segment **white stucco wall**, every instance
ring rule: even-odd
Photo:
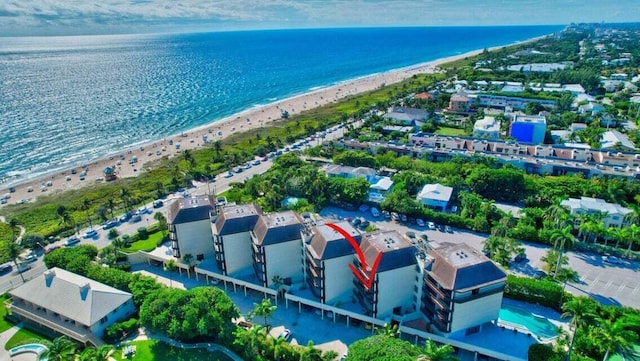
[[[300,258],[302,244],[301,240],[292,240],[292,241],[269,245],[265,247],[265,257],[267,273],[267,278],[268,286],[272,286],[272,280],[274,276],[279,276],[283,278],[291,277],[293,282],[296,283],[301,282],[303,278],[303,273],[302,264]]]
[[[107,319],[105,323],[101,324],[100,320],[90,327],[92,333],[98,337],[102,337],[104,331],[107,327],[111,325],[117,321],[128,318],[135,310],[132,298],[130,298],[124,305],[120,306],[118,310],[114,313],[110,313],[107,315]]]
[[[452,333],[485,323],[498,318],[502,301],[503,293],[501,292],[463,303],[455,303],[454,306],[453,317],[451,325],[451,331]]]
[[[244,232],[240,233],[222,236],[224,248],[224,255],[226,266],[227,275],[233,275],[233,273],[253,267],[252,248],[252,244],[249,232]]]
[[[416,274],[416,266],[412,265],[406,267],[394,269],[384,272],[378,274],[378,293],[377,314],[376,318],[383,319],[392,315],[394,307],[403,307],[403,312],[406,308],[410,308],[414,304],[413,300]]]
[[[209,219],[175,225],[179,249],[181,258],[186,254],[192,254],[194,261],[197,255],[202,254],[207,258],[214,256],[213,238]]]
[[[348,265],[353,262],[353,254],[330,259],[324,261],[325,283],[325,294],[326,304],[332,304],[339,300],[345,300],[343,299],[352,293],[353,287],[352,281],[354,277],[352,272]]]

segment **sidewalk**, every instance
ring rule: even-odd
[[[6,343],[17,333],[20,329],[21,324],[18,324],[7,330],[1,333],[0,334],[0,361],[10,361],[11,359],[9,353],[5,348]]]

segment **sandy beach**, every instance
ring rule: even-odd
[[[36,197],[78,188],[103,181],[103,170],[107,167],[112,167],[119,178],[136,177],[148,162],[166,156],[173,157],[182,150],[203,147],[207,141],[214,141],[222,139],[232,134],[256,128],[269,126],[270,122],[281,118],[282,110],[292,115],[354,95],[376,89],[382,86],[400,82],[416,74],[439,72],[438,65],[478,54],[484,50],[481,49],[403,68],[359,78],[282,100],[263,106],[255,107],[222,119],[215,120],[208,124],[168,138],[124,150],[118,154],[91,161],[86,164],[86,176],[84,180],[80,180],[79,174],[83,171],[83,167],[75,167],[77,174],[72,174],[70,168],[45,175],[38,178],[29,179],[10,185],[16,188],[7,204],[33,201]],[[0,195],[9,193],[9,184],[2,184],[0,188]],[[129,162],[134,156],[138,161],[134,163]],[[493,49],[504,47],[500,46]]]

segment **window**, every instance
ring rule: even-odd
[[[474,289],[472,291],[472,295],[478,295],[479,293],[479,288]]]

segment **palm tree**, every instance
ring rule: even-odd
[[[611,351],[617,351],[623,355],[630,355],[634,353],[634,345],[638,340],[638,335],[633,331],[625,329],[623,323],[619,322],[612,322],[607,320],[601,323],[599,329],[599,340],[606,348],[606,352],[603,361],[607,361]]]
[[[264,327],[268,330],[267,318],[278,308],[274,304],[273,306],[270,299],[265,298],[258,304],[254,304],[254,309],[250,313],[250,317],[258,316],[263,317]]]
[[[169,272],[170,288],[172,288],[172,274],[177,268],[177,266],[175,260],[171,259],[169,261],[165,262],[164,266],[164,270],[168,272]]]
[[[575,241],[575,237],[571,234],[572,226],[569,225],[561,229],[557,229],[552,232],[550,239],[554,244],[554,248],[559,252],[559,255],[554,273],[554,280],[561,266],[561,261],[563,257],[563,253],[568,250],[572,248]]]
[[[87,222],[88,222],[91,227],[92,225],[92,223],[90,215],[88,211],[90,208],[90,203],[88,199],[86,198],[82,198],[81,203],[81,207],[85,212],[85,214],[87,218]]]
[[[48,350],[42,355],[42,359],[45,359],[53,361],[73,361],[75,357],[76,345],[65,336],[55,338],[53,341],[47,343]]]
[[[430,339],[428,339],[425,346],[422,350],[422,354],[418,356],[418,361],[455,361],[459,359],[454,356],[454,348],[450,345],[446,344],[439,346],[434,342]]]
[[[273,349],[273,359],[277,361],[280,360],[283,351],[285,347],[284,345],[288,343],[286,339],[282,337],[278,337],[276,338],[271,338],[271,341]]]
[[[159,224],[158,226],[162,233],[161,234],[163,235],[163,239],[165,238],[168,231],[168,226],[166,217],[160,212],[156,212],[153,217]]]
[[[632,246],[636,243],[640,243],[640,226],[639,226],[635,224],[631,224],[628,228],[630,237],[627,240],[628,244],[627,253],[630,254]]]
[[[117,257],[119,252],[125,245],[124,241],[119,237],[117,237],[112,240],[111,244],[113,247],[114,257]]]
[[[7,243],[7,252],[9,257],[14,263],[23,283],[25,282],[25,280],[22,272],[20,272],[18,260],[22,251],[22,247],[18,244],[13,241],[9,243]]]
[[[112,218],[114,217],[115,203],[113,199],[111,198],[110,198],[106,201],[105,205],[109,212]]]
[[[126,210],[127,212],[129,208],[129,204],[128,204],[130,197],[130,192],[126,187],[125,189],[124,187],[120,189],[120,197],[124,205],[125,212]]]
[[[571,216],[568,211],[564,206],[560,205],[560,201],[556,201],[553,205],[549,206],[544,213],[544,219],[556,226],[560,228],[564,227],[571,224]]]
[[[596,313],[594,301],[584,296],[578,296],[563,304],[562,308],[563,312],[562,317],[572,317],[570,324],[570,328],[573,328],[573,334],[570,342],[567,359],[570,360],[573,347],[577,332],[579,330],[587,325],[598,317]]]
[[[392,325],[388,323],[385,323],[384,327],[380,329],[376,330],[379,335],[383,335],[394,338],[397,338],[399,335],[398,325],[396,324]]]
[[[67,225],[72,226],[75,231],[76,226],[75,223],[68,210],[65,206],[61,205],[57,207],[56,212],[60,218],[60,224],[63,225]]]
[[[111,345],[104,345],[97,349],[94,347],[87,347],[78,357],[77,361],[108,361],[110,353],[113,349]]]
[[[300,353],[300,361],[322,361],[322,351],[314,347],[313,341],[309,341],[307,345]]]

